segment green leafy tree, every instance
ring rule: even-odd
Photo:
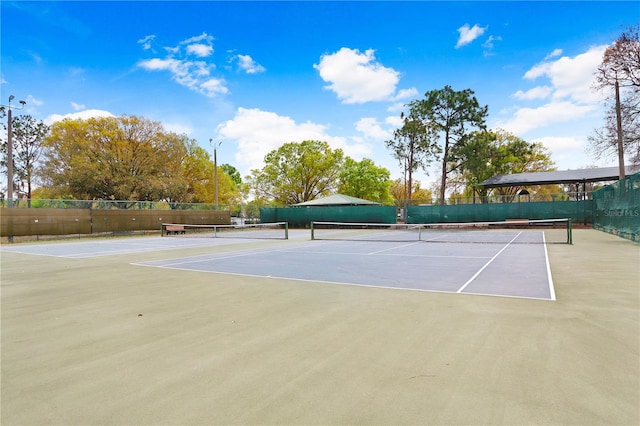
[[[385,142],[387,148],[391,150],[395,159],[398,160],[399,164],[403,169],[405,174],[404,178],[407,183],[404,187],[407,193],[402,196],[403,200],[410,204],[412,199],[413,183],[413,173],[420,169],[427,170],[427,168],[440,152],[433,126],[418,117],[416,108],[412,107],[409,115],[401,114],[401,118],[403,121],[403,126],[394,132],[393,139]]]
[[[186,145],[186,153],[181,164],[182,175],[177,188],[175,194],[171,194],[171,199],[175,201],[197,203],[214,202],[214,165],[205,149],[201,147],[194,141],[189,141]]]
[[[335,191],[338,186],[340,173],[344,162],[344,155],[342,149],[332,150],[327,142],[308,140],[300,143],[287,143],[266,155],[264,168],[260,170],[252,170],[249,180],[251,188],[258,200],[269,201],[281,204],[295,204],[311,200]]]
[[[222,206],[226,206],[228,208],[241,204],[242,200],[242,194],[232,177],[227,174],[223,168],[219,168],[218,173],[218,185],[219,201]],[[213,201],[216,199],[214,194]]]
[[[421,204],[431,204],[433,196],[431,190],[425,188],[421,188],[420,185],[421,185],[419,181],[416,181],[416,183],[414,186],[412,203],[420,205]]]
[[[487,202],[488,189],[476,186],[481,182],[496,175],[538,172],[553,170],[554,165],[546,148],[541,143],[530,143],[510,133],[501,130],[497,131],[479,131],[471,133],[467,143],[457,148],[456,155],[459,161],[459,167],[455,176],[460,177],[465,185],[464,195],[471,195],[476,190],[483,202]],[[495,190],[502,196],[508,196],[512,198],[520,190],[525,187],[502,187]]]
[[[230,178],[229,191],[221,191],[223,203],[227,205],[231,212],[232,216],[240,216],[244,217],[246,214],[246,210],[243,206],[243,201],[246,197],[248,191],[247,186],[243,182],[239,171],[233,166],[229,164],[222,164],[220,167],[224,174]],[[220,178],[220,173],[218,175]]]
[[[12,116],[13,167],[15,183],[14,184],[14,190],[21,196],[25,196],[29,201],[32,197],[33,184],[37,181],[39,169],[39,163],[44,147],[44,142],[46,137],[49,132],[49,127],[41,121],[38,121],[29,115]],[[6,172],[7,166],[7,148],[8,138],[2,140],[2,170]],[[5,132],[9,129],[3,124]]]
[[[181,163],[181,173],[174,176],[172,186],[167,193],[167,199],[174,202],[205,203],[215,203],[215,183],[214,163],[206,150],[197,144],[195,140],[184,140],[186,151]],[[229,165],[218,166],[217,180],[219,202],[224,206],[237,204],[241,198],[240,191],[226,171],[234,167]]]
[[[395,204],[399,208],[405,208],[409,204],[406,197],[409,192],[405,186],[409,183],[405,180],[400,178],[391,182],[390,188],[390,192]],[[421,188],[421,182],[416,180],[412,182],[413,188],[411,189],[412,199],[411,204],[417,205],[418,204],[431,204],[432,200],[432,191],[429,189]]]
[[[78,199],[150,200],[167,199],[180,202],[187,184],[182,175],[182,163],[187,153],[186,146],[188,137],[166,132],[159,123],[133,116],[114,118],[93,118],[86,120],[65,120],[54,124],[45,142],[45,161],[43,165],[43,174],[48,185],[62,194],[69,194]]]
[[[366,158],[358,162],[347,156],[340,174],[338,192],[342,194],[377,202],[385,204],[389,204],[393,201],[389,192],[390,180],[390,173],[386,168],[377,166],[371,159]]]
[[[425,99],[412,101],[409,105],[411,115],[416,117],[429,128],[431,132],[435,132],[443,139],[442,148],[442,161],[440,185],[440,202],[444,203],[448,176],[460,166],[460,160],[457,155],[460,147],[466,144],[473,129],[484,129],[486,118],[488,114],[488,107],[480,105],[471,89],[455,91],[448,85],[442,89],[429,91],[425,95]]]
[[[229,164],[222,164],[220,167],[231,179],[235,186],[239,189],[241,188],[243,182],[239,171],[233,166]]]

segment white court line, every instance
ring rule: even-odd
[[[211,244],[183,245],[172,245],[168,246],[150,243],[138,243],[138,241],[101,241],[97,242],[87,240],[87,241],[64,243],[51,242],[51,244],[39,243],[24,245],[25,250],[15,249],[11,247],[0,249],[0,252],[7,253],[15,253],[59,258],[76,259],[84,259],[96,257],[103,257],[116,255],[142,253],[185,248],[195,248],[212,245]],[[67,254],[53,254],[27,250],[31,247],[37,248],[44,247],[50,247],[59,251],[70,248],[75,250]],[[84,252],[80,251],[88,245],[93,245],[101,249],[91,252]],[[125,247],[127,246],[138,246],[136,247]]]
[[[467,259],[489,259],[489,256],[468,256],[446,255],[437,255],[407,254],[403,253],[395,254],[379,254],[378,252],[368,253],[357,253],[351,252],[329,251],[325,252],[321,251],[293,250],[288,249],[279,251],[283,252],[287,252],[299,254],[316,254],[329,255],[352,256],[382,256],[405,257],[434,258],[444,258]]]
[[[10,253],[21,254],[32,255],[49,257],[65,259],[64,258],[74,259],[71,257],[67,256],[44,253],[35,253],[26,251],[10,250],[0,250],[0,252],[5,253]]]
[[[375,255],[383,252],[388,251],[394,250],[415,245],[419,243],[419,241],[415,241],[417,242],[413,242],[399,246],[373,252],[367,253],[367,254],[371,255]]]
[[[506,248],[510,246],[512,242],[516,240],[521,233],[522,235],[522,231],[521,231],[508,243],[497,253],[481,268],[459,289],[458,288],[457,293],[461,293],[468,285],[478,277],[483,270],[489,266]]]
[[[187,264],[196,262],[221,260],[244,257],[249,256],[254,256],[257,254],[263,254],[267,252],[252,252],[248,253],[244,253],[229,255],[222,255],[222,256],[214,254],[210,255],[198,256],[182,258],[180,262],[175,262],[176,259],[172,259],[165,261],[156,261],[160,263],[167,262],[158,267],[162,267],[171,268],[177,265]],[[147,266],[143,264],[149,262],[142,262],[140,263],[132,263],[135,265],[140,265]],[[274,250],[273,252],[278,250]]]
[[[440,258],[471,259],[488,259],[488,256],[466,256],[444,255],[427,255],[405,254],[381,254],[363,253],[341,252],[326,252],[314,251],[294,250],[290,249],[277,250],[261,249],[245,250],[231,254],[220,253],[204,255],[182,257],[164,260],[139,262],[131,263],[132,265],[145,266],[152,266],[164,268],[182,269],[175,266],[205,261],[213,261],[265,254],[276,252],[284,253],[307,254],[337,255],[344,256],[369,256],[374,255],[400,257]]]
[[[195,262],[220,260],[243,257],[255,255],[266,254],[276,252],[286,252],[301,253],[297,250],[295,250],[291,247],[286,249],[259,248],[234,251],[229,254],[228,252],[214,253],[201,255],[180,257],[163,260],[138,262],[132,263],[132,265],[166,267],[170,268],[174,265],[186,264]],[[148,265],[151,263],[162,263],[162,265]],[[295,246],[303,246],[306,244],[299,243]]]
[[[69,259],[86,259],[122,255],[196,248],[209,247],[219,247],[239,245],[247,243],[249,239],[239,239],[219,238],[217,239],[193,238],[189,244],[173,244],[167,245],[151,241],[140,242],[141,239],[131,240],[109,241],[84,241],[64,243],[52,242],[49,246],[58,249],[71,248],[75,250],[67,254],[53,254],[29,251],[24,251],[30,247],[45,247],[44,243],[36,243],[24,245],[25,250],[21,250],[10,247],[4,248],[0,248],[0,253],[13,253]],[[95,251],[81,251],[86,245],[93,245],[99,249]],[[254,241],[266,241],[262,239]]]
[[[555,291],[552,277],[551,272],[550,265],[547,248],[545,235],[543,231],[542,235],[544,248],[546,266],[549,286],[550,298],[553,301],[557,300],[556,299]]]
[[[199,244],[197,245],[184,246],[182,245],[168,246],[150,245],[146,245],[143,247],[124,249],[126,248],[117,248],[109,249],[87,253],[86,254],[80,253],[72,254],[61,256],[62,257],[74,259],[84,259],[102,257],[132,254],[145,253],[178,249],[185,248],[197,248],[209,246],[211,244]],[[36,252],[31,254],[37,254]]]
[[[430,241],[434,241],[443,238],[447,237],[450,234],[444,234],[430,238],[422,240],[420,240],[426,242]]]

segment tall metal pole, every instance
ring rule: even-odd
[[[8,110],[8,119],[7,160],[7,175],[8,179],[7,184],[7,196],[8,208],[12,208],[13,190],[13,152],[12,129],[12,111],[10,103],[11,97],[10,98]]]
[[[7,135],[7,204],[8,208],[13,208],[13,141],[12,118],[12,110],[11,101],[16,98],[14,95],[10,95],[8,99],[8,106],[0,105],[1,108],[8,108],[7,118],[8,116]],[[9,215],[8,225],[9,231],[8,235],[7,235],[9,243],[13,243],[13,219],[11,215]],[[22,109],[26,103],[23,99],[18,102],[22,105],[16,109]]]
[[[221,145],[221,141],[214,144],[212,139],[209,140],[211,146],[213,147],[214,157],[214,185],[215,203],[215,207],[217,211],[219,209],[218,190],[218,181],[217,158],[217,148]]]
[[[219,209],[218,190],[218,181],[217,160],[217,155],[216,148],[214,145],[214,174],[215,194],[215,206],[217,211]]]
[[[622,123],[621,110],[620,93],[619,84],[616,76],[615,85],[615,90],[616,104],[615,109],[616,113],[617,137],[618,159],[619,163],[619,179],[625,179],[624,152]]]
[[[3,108],[7,108],[8,112],[7,114],[8,120],[7,133],[7,203],[9,209],[13,207],[13,143],[12,118],[12,109],[22,109],[26,103],[23,99],[19,101],[20,107],[15,107],[10,104],[15,99],[15,95],[10,95],[8,99],[8,105],[0,105]]]

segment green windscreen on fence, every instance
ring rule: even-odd
[[[598,190],[593,193],[594,207],[595,212],[594,217],[594,228],[636,241],[640,241],[640,172]]]
[[[447,223],[491,221],[503,221],[517,219],[537,220],[566,218],[571,220],[575,223],[592,223],[593,211],[592,199],[581,201],[528,202],[472,204],[419,206],[409,206],[407,210],[407,223],[413,224],[426,223]]]
[[[282,208],[260,208],[260,219],[262,223],[275,222],[286,222],[293,227],[306,227],[313,221],[359,222],[376,223],[396,223],[396,206],[389,206],[350,205],[348,206],[314,206]]]

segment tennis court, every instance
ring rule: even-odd
[[[498,241],[439,243],[394,236],[384,242],[360,231],[334,240],[320,231],[312,241],[308,230],[289,230],[289,239],[125,237],[6,245],[1,246],[1,425],[264,424],[403,424],[630,424],[640,422],[640,321],[640,245],[594,230],[576,229],[573,244],[540,244],[541,233],[514,229]]]
[[[294,242],[273,248],[201,256],[167,259],[137,264],[144,266],[284,279],[400,289],[515,297],[555,300],[555,296],[548,258],[542,232],[502,231],[496,237],[500,243],[483,244],[471,243],[441,244],[430,244],[424,241],[377,241],[380,237],[379,233],[367,235],[369,239],[344,240],[355,236],[340,232],[336,241],[324,241]],[[385,233],[386,238],[398,238],[398,232],[393,231]],[[537,240],[541,244],[531,244]]]

